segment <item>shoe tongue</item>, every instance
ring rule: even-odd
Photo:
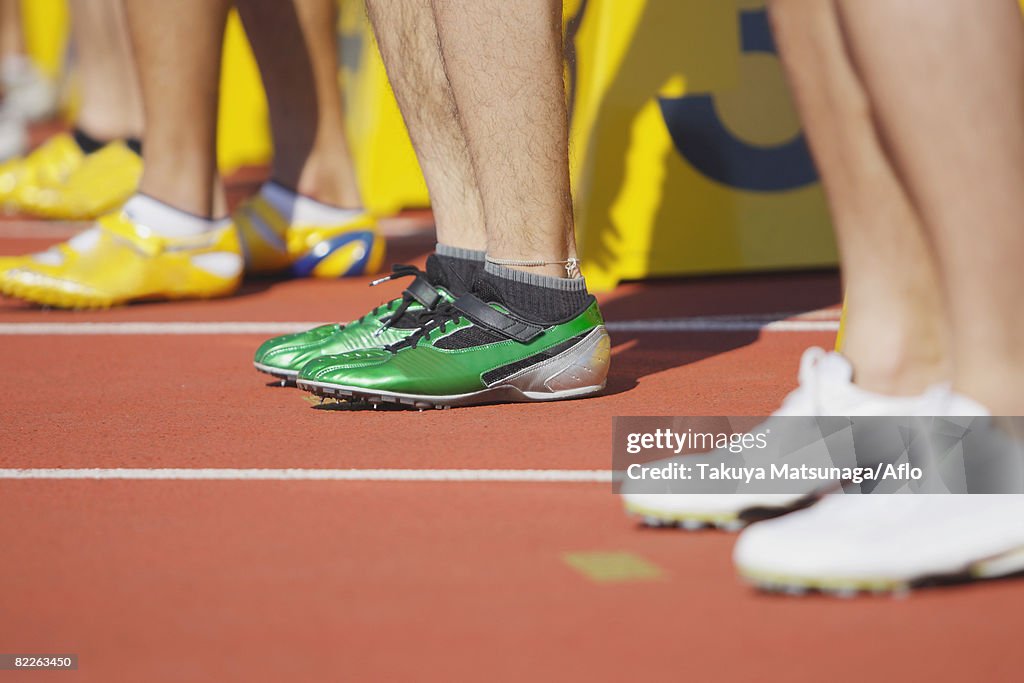
[[[468,287],[463,286],[461,278],[444,264],[443,260],[434,255],[429,255],[426,261],[426,278],[432,286],[444,288],[455,297],[468,292]],[[406,310],[392,320],[390,326],[399,329],[417,329],[423,324],[423,316],[429,313],[420,309],[415,309],[412,311]]]
[[[407,310],[392,320],[389,326],[398,329],[418,329],[421,325],[419,311],[415,312],[411,312]]]

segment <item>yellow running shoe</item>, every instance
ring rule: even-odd
[[[31,256],[4,256],[0,258],[0,277],[9,270],[29,264],[32,258]]]
[[[376,218],[368,213],[361,213],[341,224],[312,226],[291,225],[263,196],[257,194],[243,202],[235,211],[234,220],[239,232],[245,255],[247,273],[271,273],[289,270],[297,277],[335,278],[371,274],[378,272],[384,257],[385,242],[378,232]]]
[[[134,301],[221,297],[233,294],[241,281],[243,261],[236,231],[230,223],[219,229],[193,237],[168,238],[132,221],[123,211],[101,217],[94,227],[47,251],[27,257],[25,261],[0,273],[0,291],[5,295],[42,305],[64,308],[105,308]]]
[[[16,210],[40,217],[61,220],[91,220],[119,208],[134,193],[142,172],[142,158],[122,142],[116,141],[85,157],[74,171],[69,174],[63,182],[48,186],[24,185],[11,198]]]
[[[27,188],[41,189],[51,187],[64,181],[85,159],[84,153],[71,135],[64,132],[52,137],[26,156],[8,161],[0,165],[0,204],[10,205],[17,193]]]

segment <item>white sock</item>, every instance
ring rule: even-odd
[[[345,223],[356,218],[365,212],[361,209],[345,209],[320,202],[314,199],[297,193],[273,181],[268,181],[261,186],[260,195],[276,209],[289,224],[298,227],[334,225]]]
[[[199,235],[221,229],[230,224],[230,218],[208,219],[180,210],[144,194],[136,194],[124,205],[124,210],[133,222],[165,237],[186,237]]]

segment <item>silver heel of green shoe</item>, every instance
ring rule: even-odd
[[[603,324],[593,329],[578,343],[554,357],[525,369],[500,381],[497,385],[514,387],[530,400],[550,400],[594,393],[604,388],[610,365],[610,338]]]

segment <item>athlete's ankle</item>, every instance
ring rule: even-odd
[[[300,194],[325,204],[346,209],[357,209],[363,207],[363,202],[356,178],[354,170],[348,162],[341,160],[324,160],[314,153],[299,164],[274,161],[271,177],[280,184],[291,189]]]
[[[296,191],[276,180],[272,180],[265,183],[260,189],[260,194],[283,217],[288,224],[301,226],[343,224],[363,214],[362,208],[345,208],[324,202]]]
[[[1021,397],[1020,387],[1024,385],[1024,365],[1012,362],[990,362],[986,359],[975,358],[958,364],[953,384],[954,390],[980,403],[993,415],[1024,415],[1024,401]]]
[[[842,352],[854,368],[853,382],[862,389],[880,394],[894,396],[913,396],[921,393],[934,384],[950,381],[951,369],[948,356],[926,342],[914,345],[912,340],[886,342],[879,339],[875,345],[855,334],[852,338],[847,336]]]
[[[900,296],[893,296],[873,286],[850,286],[846,293],[846,328],[841,351],[854,367],[854,383],[863,389],[884,395],[909,396],[920,394],[933,384],[950,381],[952,374],[952,357],[945,333],[945,316],[939,299],[931,289],[902,289]]]
[[[866,330],[850,326],[846,335],[842,351],[854,369],[853,381],[859,387],[867,391],[894,396],[910,396],[921,393],[933,385],[942,382],[948,382],[951,376],[950,358],[945,345],[938,337],[922,333],[916,334],[894,329],[876,329],[873,334]]]

